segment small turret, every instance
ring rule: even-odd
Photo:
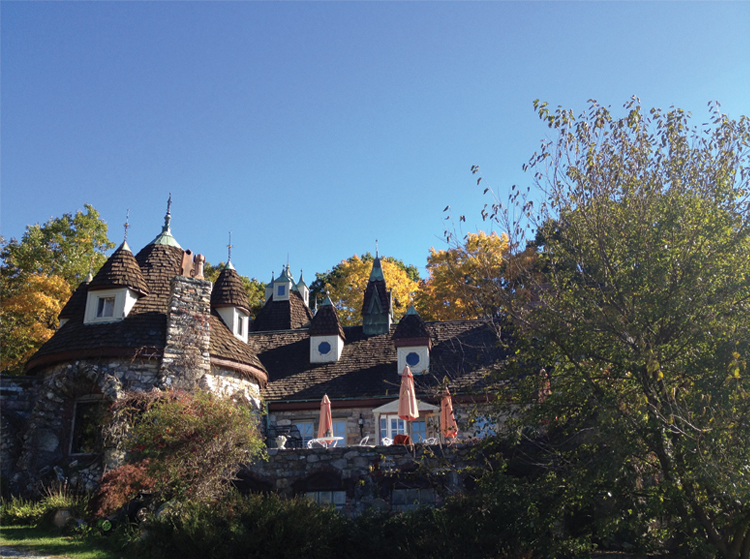
[[[376,256],[373,262],[373,266],[365,293],[362,310],[363,324],[363,333],[366,335],[377,335],[386,333],[389,331],[392,321],[392,311],[391,294],[387,289],[380,259],[376,250]]]

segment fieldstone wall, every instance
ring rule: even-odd
[[[476,455],[476,446],[469,444],[456,444],[451,446],[418,444],[407,446],[364,446],[305,449],[268,449],[268,461],[260,461],[242,468],[237,485],[241,491],[249,492],[268,491],[291,497],[323,491],[345,493],[345,501],[338,507],[347,514],[357,515],[372,507],[383,510],[391,510],[403,506],[404,490],[429,490],[433,497],[429,504],[439,505],[446,496],[463,491],[471,473],[485,466],[484,458]]]
[[[32,377],[18,376],[0,376],[0,475],[2,479],[2,496],[7,498],[8,483],[13,473],[14,467],[21,453],[23,445],[23,435],[32,412],[37,379]]]
[[[242,375],[238,372],[215,366],[211,366],[210,373],[203,376],[199,382],[199,388],[222,397],[226,397],[243,400],[253,404],[256,409],[260,409],[261,403],[260,385],[256,379]]]
[[[210,336],[210,297],[213,284],[207,280],[176,276],[171,282],[171,294],[168,312],[166,338],[166,345],[163,353],[160,374],[160,382],[163,388],[182,388],[188,390],[194,389],[202,377],[210,373],[210,358],[209,354]]]

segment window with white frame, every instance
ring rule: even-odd
[[[115,296],[109,297],[98,297],[97,304],[96,318],[114,317],[115,300]]]
[[[411,426],[407,426],[407,422],[401,419],[396,415],[380,415],[380,441],[385,437],[392,439],[399,434],[409,434],[412,442],[423,442],[427,437],[427,426],[425,420],[418,420],[411,422]]]
[[[86,397],[76,402],[74,408],[70,450],[70,454],[93,454],[101,452],[103,449],[101,428],[106,419],[106,407],[102,397]]]

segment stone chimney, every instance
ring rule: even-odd
[[[188,390],[194,389],[202,377],[210,372],[209,346],[210,342],[210,305],[212,286],[211,281],[176,275],[171,282],[171,293],[167,316],[166,341],[160,371],[160,383],[163,388],[180,388]]]

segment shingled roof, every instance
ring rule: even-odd
[[[288,300],[274,301],[274,297],[270,297],[253,322],[253,331],[273,331],[295,329],[308,326],[312,318],[312,313],[309,308],[304,302],[298,291],[290,291]]]
[[[386,334],[365,337],[360,326],[344,328],[347,341],[340,359],[336,362],[311,364],[309,358],[309,332],[305,330],[278,332],[250,333],[249,344],[268,370],[270,381],[262,393],[269,403],[320,399],[326,393],[331,398],[340,400],[370,398],[390,400],[398,397],[400,378],[397,369],[397,355],[393,340],[395,326]],[[498,331],[493,323],[482,321],[427,322],[426,327],[434,343],[431,353],[429,374],[414,375],[418,393],[425,394],[440,384],[444,377],[451,379],[451,392],[458,393],[481,386],[486,373],[504,354],[498,342]]]
[[[90,275],[87,281],[81,282],[61,311],[58,315],[60,319],[68,319],[80,313],[82,315],[85,310],[88,288],[88,286],[91,278]]]
[[[309,336],[339,335],[343,339],[345,339],[344,331],[339,320],[335,309],[328,295],[315,314],[312,320],[309,330]]]
[[[90,291],[115,287],[127,287],[143,295],[147,295],[149,290],[138,264],[126,242],[123,242],[102,266],[87,287]]]
[[[26,372],[31,373],[45,365],[77,359],[140,355],[160,355],[166,343],[166,329],[168,305],[171,294],[171,280],[180,273],[184,251],[174,244],[152,242],[141,250],[133,259],[143,280],[147,294],[137,301],[126,318],[120,321],[94,324],[83,324],[87,294],[90,284],[82,283],[61,312],[61,317],[69,319],[40,349],[26,364]],[[264,385],[267,377],[264,367],[250,347],[235,338],[217,315],[211,314],[211,333],[209,353],[212,359],[245,375],[254,376]],[[119,248],[105,265],[110,270],[117,270],[119,265],[108,265],[114,257],[119,263],[126,259]],[[111,277],[115,272],[107,272],[101,277]]]
[[[250,306],[248,298],[239,275],[231,264],[227,264],[221,272],[214,285],[211,296],[211,307],[222,307],[231,306],[240,308],[249,313],[250,311]]]
[[[424,322],[420,316],[411,305],[406,314],[402,317],[397,326],[393,338],[396,340],[429,338],[430,334]]]

